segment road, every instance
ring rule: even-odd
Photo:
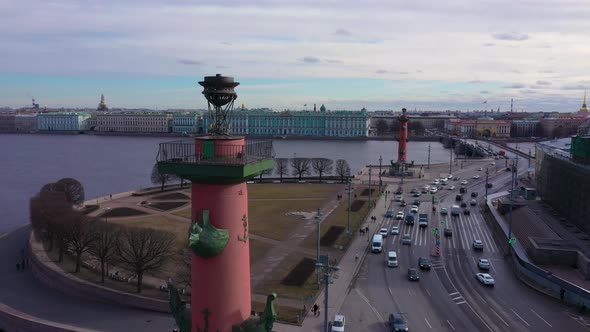
[[[449,181],[458,188],[437,193],[439,200],[436,214],[432,210],[431,195],[421,195],[419,211],[429,215],[429,226],[420,228],[416,221],[415,225],[407,225],[403,222],[381,216],[381,224],[389,230],[394,225],[400,226],[400,235],[388,235],[383,253],[379,254],[368,253],[355,285],[348,295],[340,312],[347,316],[347,325],[354,331],[389,331],[387,321],[390,313],[401,312],[408,322],[411,331],[549,331],[557,329],[565,331],[587,331],[587,327],[570,308],[527,287],[514,275],[510,262],[506,260],[500,246],[507,246],[504,240],[499,242],[479,211],[485,192],[485,168],[489,170],[490,193],[509,189],[511,174],[506,171],[503,160],[468,161],[455,175],[468,181],[463,199],[471,200],[471,192],[477,192],[478,206],[469,206],[471,215],[461,214],[455,217],[438,215],[440,208],[445,207],[450,211],[460,186],[458,181]],[[480,272],[476,263],[479,258],[488,258],[491,262],[490,273],[496,281],[495,287],[485,287],[476,280],[475,273]],[[418,282],[408,281],[407,268],[417,266],[418,257],[430,257],[433,264],[432,270],[419,270],[420,278]],[[451,237],[440,236],[442,252],[439,257],[434,257],[435,238],[433,228],[449,227],[454,231]],[[404,185],[404,197],[409,206],[402,208],[397,202],[391,201],[390,208],[396,212],[400,210],[407,214],[414,197],[410,197],[410,190],[424,184]],[[386,266],[386,252],[397,251],[399,264],[395,269]],[[472,250],[472,242],[475,238],[483,241],[485,249],[481,252]],[[402,245],[399,238],[408,232],[412,238],[412,246]],[[519,173],[525,173],[528,166],[526,162],[519,162]],[[480,175],[479,179],[471,178],[476,174]],[[445,226],[439,223],[444,220]]]

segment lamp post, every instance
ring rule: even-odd
[[[382,157],[380,154],[379,163],[379,192],[381,192],[382,182]]]
[[[347,224],[347,235],[350,236],[350,226],[351,200],[351,191],[352,191],[350,178],[351,177],[347,178],[347,182],[348,198],[348,205]]]
[[[316,262],[319,262],[320,258],[320,227],[321,217],[320,208],[318,208],[317,214],[315,218],[316,218],[317,232],[317,249]],[[317,279],[317,283],[318,291],[320,288],[320,268],[316,269]]]
[[[512,166],[511,173],[511,189],[510,196],[509,219],[508,241],[508,245],[509,253],[511,253],[510,248],[510,247],[512,243],[512,213],[513,209],[515,184],[517,178],[518,166],[518,156],[512,160],[516,161],[514,162]]]
[[[431,146],[429,143],[428,148],[428,164],[427,169],[431,168],[430,167],[430,158],[431,150]],[[450,148],[452,149],[452,143]]]
[[[452,174],[452,155],[453,151],[452,147],[448,150],[450,150],[450,155],[449,170],[449,174]],[[430,145],[429,147],[429,161],[430,159]]]
[[[326,265],[320,263],[316,263],[316,267],[321,268],[324,273],[325,288],[324,311],[324,332],[328,332],[328,304],[329,286],[331,274],[339,270],[339,266],[335,265],[336,266],[330,265],[328,258]]]
[[[104,213],[105,220],[105,223],[109,224],[108,223],[108,214],[111,209],[111,207],[105,207],[103,208],[102,209],[107,212]]]
[[[486,166],[486,178],[485,193],[485,197],[484,204],[487,204],[488,190],[488,177],[489,171],[488,173],[488,169]]]
[[[372,206],[371,203],[371,198],[372,194],[371,189],[371,179],[372,169],[370,164],[369,167],[369,190],[368,205],[370,210]]]

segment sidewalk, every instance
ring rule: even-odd
[[[385,195],[381,195],[377,202],[376,206],[368,215],[365,221],[364,225],[368,226],[370,230],[369,235],[365,234],[360,237],[357,232],[353,233],[354,238],[350,246],[340,261],[339,265],[340,269],[334,279],[334,283],[329,285],[328,310],[328,319],[330,322],[339,311],[348,293],[350,285],[361,266],[365,256],[365,252],[369,243],[368,239],[379,229],[381,217],[386,213],[386,206]],[[324,317],[324,296],[325,288],[317,296],[316,302],[321,308],[321,313],[320,317],[315,316],[308,314],[303,322],[301,327],[297,326],[277,323],[274,324],[273,330],[279,332],[302,331],[323,331]],[[396,185],[388,184],[383,190],[395,191]],[[378,221],[375,223],[370,222],[370,216],[376,216]],[[355,255],[359,253],[359,259],[355,261]],[[394,197],[387,195],[389,200]]]

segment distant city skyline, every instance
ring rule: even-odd
[[[110,108],[195,109],[207,107],[197,82],[204,76],[219,73],[234,77],[240,83],[236,105],[245,104],[247,108],[305,109],[304,105],[325,104],[329,109],[372,110],[401,109],[440,110],[509,109],[513,97],[515,110],[575,112],[580,108],[585,89],[590,87],[590,50],[585,32],[590,30],[590,8],[586,0],[517,2],[504,0],[483,2],[459,0],[448,3],[434,3],[430,1],[396,2],[376,0],[368,2],[341,1],[337,3],[302,0],[288,3],[265,0],[242,2],[226,0],[193,2],[176,0],[164,6],[153,0],[81,2],[67,0],[44,2],[26,1],[4,2],[0,7],[5,14],[0,22],[4,61],[0,62],[0,106],[23,107],[34,97],[41,107],[96,107],[103,93]]]

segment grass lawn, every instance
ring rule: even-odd
[[[176,239],[176,243],[178,247],[186,245],[188,236],[188,229],[190,225],[190,221],[182,221],[168,217],[164,215],[160,215],[156,216],[151,216],[122,220],[109,220],[109,223],[112,223],[126,226],[152,228],[158,230],[167,231],[173,233]]]
[[[163,211],[167,211],[179,208],[180,207],[187,204],[187,202],[170,201],[168,202],[154,202],[145,206],[147,207]]]
[[[274,291],[277,295],[283,298],[289,298],[301,300],[302,304],[308,297],[313,296],[317,290],[317,280],[316,273],[312,273],[305,283],[301,287],[289,286],[283,285],[281,282],[299,262],[303,256],[298,252],[293,252],[276,266],[271,273],[265,276],[252,291],[253,293],[267,295]],[[315,260],[315,257],[308,257],[310,258]]]
[[[344,188],[344,184],[250,184],[248,187],[248,191],[249,199],[262,199],[299,198],[324,198],[331,199],[336,197],[336,193]]]
[[[310,212],[316,211],[324,203],[320,200],[316,201],[312,200],[306,200],[294,201],[286,200],[266,201],[262,200],[258,201],[249,201],[249,216],[250,232],[256,235],[265,237],[281,241],[285,240],[290,237],[296,227],[305,221],[301,216],[293,215],[285,215],[289,212],[295,212],[299,211]]]
[[[322,221],[320,228],[321,237],[329,230],[331,226],[338,226],[347,227],[348,213],[348,199],[343,199],[334,211]],[[358,229],[363,222],[369,210],[368,202],[363,205],[361,209],[355,212],[351,212],[350,216],[351,237],[347,236],[346,232],[343,232],[335,242],[335,245],[347,246],[354,235],[358,236]],[[317,242],[317,236],[315,233],[307,236],[301,246],[312,249],[316,248]],[[379,195],[380,194],[375,191],[372,197],[372,202],[375,202]],[[356,200],[364,200],[368,201],[368,196],[362,196],[358,195]],[[356,192],[361,192],[366,188],[362,187],[357,187]]]

